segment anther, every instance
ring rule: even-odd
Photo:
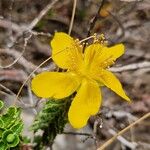
[[[98,42],[102,45],[107,46],[107,42],[105,38],[104,34],[100,34],[98,38],[97,37]]]
[[[97,35],[98,34],[94,33],[93,38],[93,43],[95,43],[99,42],[98,37],[97,39]]]

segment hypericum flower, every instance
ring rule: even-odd
[[[66,72],[44,72],[36,76],[32,81],[32,89],[37,96],[45,98],[49,98],[52,97],[56,99],[61,99],[67,97],[72,94],[76,91],[77,92],[73,100],[69,109],[68,115],[69,121],[74,128],[80,128],[86,125],[88,120],[91,115],[95,115],[98,111],[100,107],[102,99],[101,98],[101,92],[99,87],[104,85],[111,89],[125,100],[130,101],[130,100],[125,93],[120,82],[111,72],[106,69],[115,62],[114,61],[124,53],[124,48],[123,44],[119,44],[115,46],[111,47],[107,47],[103,44],[97,41],[90,45],[85,48],[85,52],[83,52],[83,47],[79,41],[78,42],[68,35],[64,33],[60,32],[61,33],[56,33],[51,43],[52,51],[52,58],[57,65],[61,68],[66,70]]]

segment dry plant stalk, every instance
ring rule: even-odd
[[[150,117],[150,112],[146,114],[145,115],[134,122],[132,123],[128,126],[119,132],[110,139],[97,149],[98,150],[103,150],[111,144],[116,138],[124,133],[134,126],[138,124],[144,120]]]

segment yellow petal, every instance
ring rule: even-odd
[[[76,66],[77,64],[74,63],[76,62],[80,63],[82,60],[82,55],[80,46],[73,40],[73,38],[66,34],[61,32],[57,32],[57,34],[56,32],[52,41],[51,40],[52,54],[52,58],[57,65],[61,68],[65,69],[69,69]]]
[[[99,57],[101,53],[103,46],[101,44],[95,43],[97,44],[92,44],[87,47],[86,47],[84,55],[84,60],[87,65],[89,65],[93,62],[97,61],[97,60]]]
[[[113,73],[110,72],[106,70],[103,70],[101,75],[100,76],[100,82],[101,82],[113,91],[124,99],[128,101],[130,101],[130,99],[125,93],[125,91],[124,91],[120,82]]]
[[[100,67],[99,62],[99,57],[101,53],[103,46],[101,44],[95,43],[96,44],[92,44],[87,47],[86,47],[84,55],[84,59],[85,67],[87,71],[88,75],[92,76],[91,77],[99,72]]]
[[[124,45],[122,44],[117,44],[117,45],[110,47],[104,47],[102,50],[100,55],[99,56],[99,63],[102,68],[106,68],[108,66],[112,65],[114,61],[122,55],[124,54]]]
[[[73,93],[78,87],[80,83],[80,82],[76,76],[72,73],[67,73],[49,72],[44,72],[36,76],[35,77],[32,81],[32,89],[35,94],[40,97],[46,98],[53,97],[57,99],[58,99],[62,98],[67,97]]]
[[[81,86],[74,99],[70,107],[68,115],[70,124],[75,128],[80,128],[84,127],[87,123],[88,120],[91,115],[95,115],[98,111],[101,104],[101,95],[100,90],[97,83],[95,81],[83,80],[81,84]]]
[[[96,69],[93,68],[105,68],[113,64],[116,59],[121,56],[124,52],[124,46],[123,44],[119,44],[111,47],[107,47],[97,43],[93,44],[92,44],[85,49],[84,59],[86,66],[88,66],[92,71]]]

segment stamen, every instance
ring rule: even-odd
[[[114,64],[114,60],[112,56],[110,57],[102,63],[101,62],[100,67],[105,68],[109,68],[109,66]]]
[[[82,43],[78,40],[80,39],[73,40],[75,41],[75,48],[78,48],[78,46],[81,50],[81,52],[83,48],[83,44],[80,44]]]
[[[93,43],[99,43],[104,46],[107,46],[108,41],[106,41],[104,34],[100,34],[98,37],[96,33],[93,35],[94,37]]]
[[[72,44],[72,51],[70,51],[68,52],[69,60],[68,64],[70,65],[69,69],[70,67],[70,70],[74,71],[78,69],[79,67],[76,59],[78,56],[78,50],[79,52],[81,48],[82,51],[82,45],[80,44],[78,39],[76,39],[74,44]]]
[[[97,37],[97,34],[95,32],[94,37],[93,43],[99,43],[99,41]]]
[[[93,36],[90,36],[80,41],[80,43],[81,43],[92,38],[94,38],[94,34]]]
[[[89,43],[84,43],[86,44],[86,48],[89,44]]]
[[[79,43],[80,45],[80,43],[79,39],[75,39],[75,43]]]

